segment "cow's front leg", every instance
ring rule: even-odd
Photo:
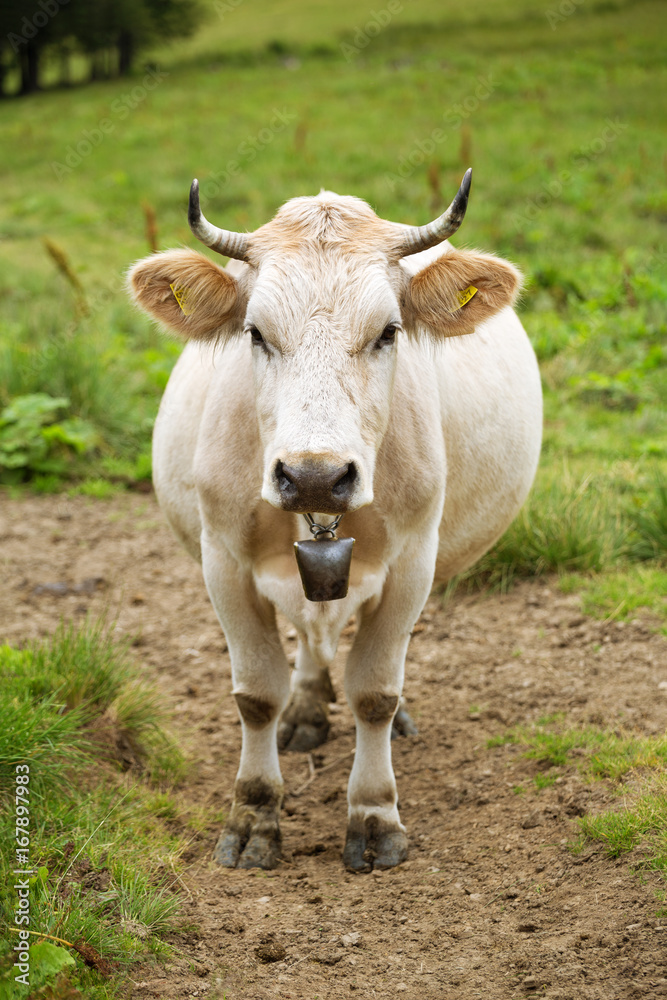
[[[437,545],[434,539],[434,545],[404,558],[390,570],[380,602],[374,609],[362,608],[357,635],[346,666],[345,683],[346,697],[356,719],[357,746],[348,787],[348,827],[343,857],[346,867],[356,873],[395,867],[407,858],[408,840],[399,816],[397,790],[391,760],[392,722],[399,706],[403,681],[405,656],[412,628],[429,594]]]
[[[240,765],[235,783],[232,808],[214,852],[214,860],[226,867],[253,868],[274,868],[278,862],[281,851],[279,815],[283,797],[283,785],[277,750],[277,730],[279,718],[289,696],[289,667],[279,639],[273,606],[258,594],[251,579],[226,552],[202,542],[202,561],[206,586],[227,639],[232,665],[233,691],[242,724],[242,745]]]
[[[301,751],[309,751],[325,743],[329,731],[328,704],[336,699],[327,664],[319,662],[310,652],[304,638],[299,635],[295,674],[291,698],[287,707],[281,718],[278,733],[278,741],[280,750]]]

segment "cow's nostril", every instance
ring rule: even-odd
[[[275,474],[280,492],[284,495],[296,495],[298,490],[294,480],[289,473],[281,461],[278,461],[275,471]]]
[[[350,463],[347,468],[346,472],[340,477],[333,487],[332,492],[335,497],[339,499],[349,499],[357,477],[357,471],[354,463]]]

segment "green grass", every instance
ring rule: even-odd
[[[70,400],[65,418],[80,418],[97,433],[95,450],[71,465],[69,477],[92,497],[150,475],[150,435],[158,401],[181,345],[162,337],[125,299],[122,275],[130,262],[147,252],[143,203],[155,210],[160,248],[194,242],[186,223],[187,192],[192,176],[199,176],[206,215],[229,228],[252,229],[266,221],[286,198],[327,187],[366,198],[382,216],[404,222],[424,223],[449,201],[467,165],[474,166],[475,186],[465,226],[454,241],[503,254],[520,265],[528,278],[519,311],[541,362],[545,393],[544,448],[534,496],[518,522],[466,582],[473,586],[508,586],[518,577],[553,571],[583,580],[589,607],[612,614],[600,577],[612,572],[642,589],[641,604],[627,603],[625,614],[644,604],[664,616],[658,588],[665,557],[667,448],[665,428],[667,300],[663,147],[667,77],[660,40],[662,6],[652,0],[586,3],[552,27],[545,10],[521,0],[502,6],[479,0],[465,6],[417,0],[394,13],[382,31],[365,31],[373,15],[354,4],[259,0],[255,3],[211,5],[209,21],[196,35],[150,54],[164,74],[56,91],[0,104],[3,200],[0,210],[0,409],[17,396],[40,392]],[[32,487],[43,492],[60,488],[64,477],[36,471]],[[46,251],[45,236],[66,255]],[[103,118],[113,126],[107,133],[97,129]]]
[[[633,617],[639,608],[648,612],[664,622],[667,615],[667,570],[660,566],[649,565],[628,566],[622,570],[611,569],[603,573],[591,575],[576,573],[566,573],[559,579],[559,588],[566,593],[578,593],[581,598],[581,608],[584,613],[608,620],[626,620]],[[663,633],[667,627],[663,624],[662,629]]]
[[[486,745],[490,748],[511,745],[522,747],[524,757],[548,769],[535,775],[533,783],[538,793],[551,785],[569,768],[576,767],[586,780],[607,779],[620,791],[623,800],[621,806],[579,818],[580,836],[570,847],[577,852],[593,842],[601,842],[610,857],[637,851],[632,859],[634,867],[655,870],[667,880],[667,736],[645,737],[593,727],[565,727],[561,716],[539,720],[534,726],[518,726],[491,738]],[[525,794],[525,785],[516,785],[515,794]]]
[[[486,743],[490,748],[510,744],[525,747],[524,756],[550,767],[560,767],[571,763],[575,752],[579,759],[579,767],[588,777],[620,779],[636,768],[660,768],[667,765],[667,737],[640,737],[602,730],[594,726],[565,728],[550,718],[533,726],[520,726],[493,737]]]
[[[550,786],[555,783],[556,775],[552,774],[545,774],[539,773],[533,778],[533,782],[537,790],[539,791]]]
[[[576,847],[580,848],[591,841],[600,841],[611,858],[640,849],[642,856],[636,867],[657,870],[667,881],[667,776],[663,773],[645,785],[642,792],[628,795],[621,810],[609,810],[598,815],[580,818],[582,839]]]
[[[16,900],[11,869],[28,867],[36,872],[30,886],[30,930],[35,930],[31,982],[33,990],[55,977],[46,959],[65,962],[68,954],[76,960],[60,973],[87,997],[102,1000],[123,994],[128,969],[137,961],[156,961],[170,950],[161,935],[172,928],[179,909],[178,876],[184,843],[163,822],[178,811],[170,790],[184,775],[185,762],[165,728],[167,716],[153,689],[141,680],[124,644],[118,642],[103,620],[78,627],[62,624],[53,637],[25,650],[0,646],[0,834],[3,844],[0,885],[0,997],[11,970]],[[114,967],[111,979],[85,966],[79,956],[53,938],[91,947]],[[28,808],[27,845],[15,841],[15,816],[25,817]],[[40,959],[40,934],[56,949]],[[17,857],[16,849],[26,849],[27,857]],[[20,835],[26,836],[23,820]]]
[[[254,4],[211,6],[209,20],[196,35],[150,55],[165,74],[55,91],[0,105],[3,199],[0,209],[0,410],[18,396],[41,392],[70,401],[62,419],[78,418],[97,435],[95,448],[70,463],[68,477],[33,470],[33,489],[73,488],[98,497],[150,475],[150,434],[162,390],[180,348],[132,310],[122,288],[127,264],[148,251],[142,203],[149,202],[156,215],[160,248],[195,242],[188,231],[185,210],[190,179],[200,177],[206,215],[228,228],[252,229],[266,221],[286,198],[328,187],[368,199],[381,216],[423,224],[448,202],[470,162],[476,183],[465,226],[454,242],[486,248],[516,261],[528,276],[519,311],[540,359],[545,392],[545,428],[542,461],[532,499],[509,533],[465,580],[466,586],[509,586],[515,578],[555,571],[581,583],[586,607],[600,614],[630,614],[642,605],[665,618],[660,591],[667,542],[666,311],[664,164],[661,151],[667,78],[660,42],[661,5],[651,0],[586,3],[552,27],[544,10],[521,0],[499,6],[486,0],[460,5],[417,0],[394,13],[382,31],[364,31],[372,15],[351,4],[259,0]],[[619,612],[613,589],[634,591]],[[93,132],[106,117],[112,131]]]
[[[594,474],[574,474],[571,466],[580,467],[576,459],[557,470],[543,462],[534,487],[520,514],[499,542],[468,571],[449,583],[443,592],[446,601],[458,590],[507,589],[518,579],[549,573],[559,573],[559,588],[566,593],[581,593],[584,612],[606,618],[628,619],[639,609],[649,610],[657,619],[667,622],[667,531],[665,527],[665,494],[667,479],[649,463],[618,461]]]

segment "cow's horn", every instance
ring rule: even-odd
[[[437,219],[424,226],[402,227],[401,239],[397,247],[399,256],[406,256],[429,248],[440,243],[457,231],[463,221],[466,212],[471,183],[472,169],[468,168],[461,183],[459,190],[448,209]]]
[[[207,246],[224,256],[241,260],[247,260],[248,238],[246,234],[229,231],[216,227],[209,223],[200,210],[198,179],[194,179],[191,186],[189,198],[188,217],[189,226],[194,235]]]

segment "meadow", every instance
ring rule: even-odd
[[[614,613],[627,589],[622,581],[593,584],[580,574],[629,568],[632,594],[659,612],[666,578],[655,559],[665,545],[665,360],[664,151],[664,72],[658,41],[658,3],[581,4],[569,15],[528,5],[480,3],[469,5],[464,20],[428,3],[361,15],[348,5],[324,6],[217,4],[196,37],[150,55],[136,79],[50,92],[0,107],[4,194],[0,215],[3,311],[0,321],[0,404],[4,409],[17,397],[43,393],[65,402],[55,408],[37,398],[18,416],[10,409],[0,434],[0,476],[8,484],[30,479],[35,490],[76,486],[97,496],[150,475],[149,439],[159,397],[179,349],[132,310],[122,288],[127,265],[150,249],[192,243],[184,213],[190,179],[199,176],[207,215],[227,227],[250,230],[266,221],[286,198],[326,187],[364,197],[386,218],[423,224],[451,199],[465,167],[473,165],[475,179],[470,211],[456,243],[489,249],[517,262],[528,277],[520,311],[542,364],[547,404],[541,472],[527,514],[495,556],[493,580],[546,570],[579,574],[571,585],[594,589],[594,603]]]
[[[538,477],[530,501],[508,533],[474,570],[447,588],[508,588],[516,578],[555,572],[560,589],[581,595],[583,610],[606,620],[625,619],[647,608],[656,629],[667,623],[667,434],[664,427],[667,386],[666,112],[667,76],[661,39],[663,8],[657,0],[588,0],[578,3],[472,0],[461,10],[449,0],[393,0],[376,11],[351,4],[216,0],[195,36],[148,54],[133,78],[51,91],[0,103],[0,298],[0,506],[28,491],[78,493],[103,500],[150,479],[150,435],[159,400],[181,345],[161,334],[127,302],[123,276],[130,263],[154,249],[196,244],[186,225],[187,194],[192,177],[200,178],[203,210],[211,221],[230,229],[251,230],[268,220],[286,198],[328,188],[367,199],[381,217],[424,224],[449,203],[467,166],[473,166],[473,191],[465,224],[452,242],[493,252],[516,262],[527,277],[519,311],[540,360],[545,396],[544,444]],[[106,805],[103,795],[90,806],[77,844],[93,830]],[[46,684],[30,697],[48,705],[63,692]],[[52,846],[63,872],[64,818]],[[6,651],[0,669],[15,673],[19,661]],[[148,774],[142,797],[164,793]],[[71,750],[83,752],[74,717]],[[133,811],[147,830],[143,798]],[[157,888],[156,927],[163,918]],[[119,938],[118,954],[131,946]],[[123,912],[134,920],[133,902]]]

